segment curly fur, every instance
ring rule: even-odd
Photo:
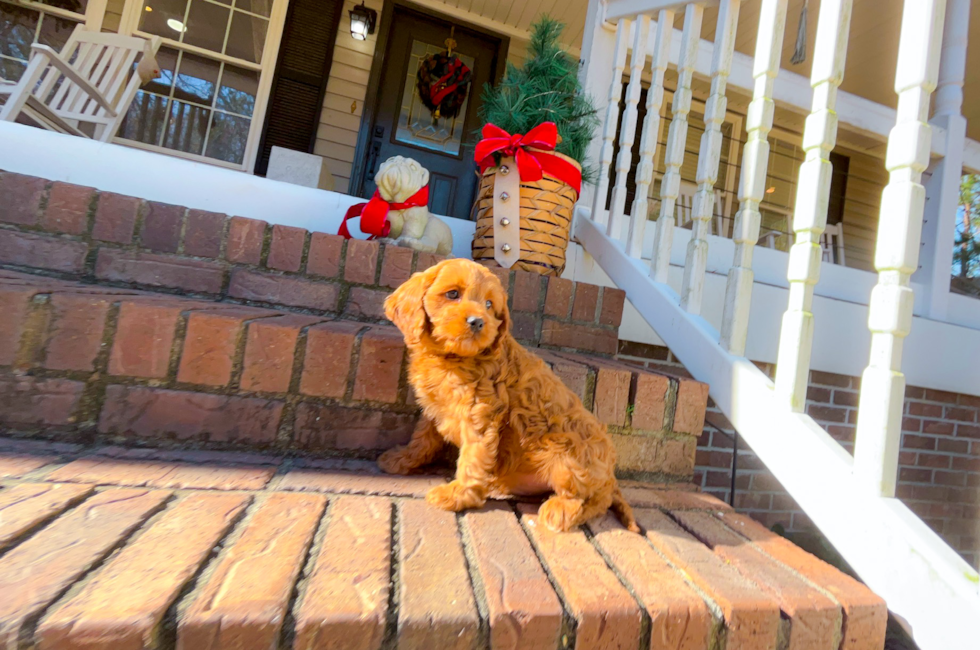
[[[409,378],[424,412],[409,444],[382,454],[378,465],[388,473],[407,474],[432,461],[448,442],[460,448],[454,481],[431,489],[426,498],[431,505],[453,511],[481,507],[489,496],[544,494],[554,492],[539,508],[539,521],[552,530],[564,532],[612,509],[629,530],[639,531],[629,505],[624,501],[615,477],[615,451],[606,429],[540,359],[526,350],[511,337],[507,296],[498,279],[484,267],[467,260],[448,260],[413,276],[385,301],[386,316],[403,332],[410,355]],[[482,330],[467,323],[474,318],[483,320]]]

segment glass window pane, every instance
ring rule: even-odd
[[[235,12],[233,17],[225,54],[230,56],[256,63],[261,61],[268,25],[267,20],[239,12]]]
[[[270,15],[271,7],[271,0],[237,0],[236,7],[237,8],[264,16],[268,17]]]
[[[159,143],[167,117],[168,98],[140,90],[136,95],[118,132],[119,137],[155,145]]]
[[[206,156],[229,162],[239,164],[243,162],[250,124],[251,120],[222,113],[215,113],[208,141]]]
[[[178,101],[171,102],[170,116],[164,136],[163,146],[169,148],[195,154],[202,154],[209,116],[212,110],[183,103]]]
[[[213,102],[220,66],[218,62],[184,52],[181,58],[176,79],[175,98],[210,106]]]
[[[249,117],[253,114],[255,99],[258,88],[259,72],[236,67],[226,64],[222,75],[221,84],[215,107]]]
[[[34,41],[35,32],[40,16],[39,12],[5,3],[0,3],[0,54],[27,62],[29,58],[31,45]]]
[[[26,63],[21,61],[0,56],[0,79],[13,82],[19,81],[20,77],[26,69]]]
[[[188,0],[147,0],[141,13],[139,29],[148,33],[158,35],[175,40],[180,40]]]
[[[454,155],[460,154],[463,136],[463,125],[473,90],[471,88],[456,117],[435,119],[433,113],[421,103],[416,86],[417,74],[421,63],[426,56],[444,51],[444,46],[431,44],[418,40],[413,40],[410,58],[407,64],[395,137],[397,141],[420,147]],[[472,71],[475,65],[473,57],[457,53],[461,61]]]
[[[183,42],[215,52],[221,52],[229,17],[230,10],[226,7],[201,0],[191,0],[191,6],[184,35]]]
[[[43,44],[51,47],[60,52],[78,23],[73,21],[63,19],[50,14],[46,14],[42,17],[40,32],[38,36],[38,41]]]

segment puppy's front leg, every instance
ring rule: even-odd
[[[380,468],[385,472],[391,474],[405,475],[433,461],[438,453],[445,445],[445,441],[437,430],[433,421],[423,416],[418,422],[408,445],[401,447],[390,449],[381,455],[377,462]]]
[[[447,484],[434,487],[427,493],[426,500],[429,504],[445,510],[456,511],[480,507],[485,503],[490,482],[497,460],[497,451],[499,440],[499,426],[493,422],[481,431],[468,422],[460,423],[460,450],[455,479]]]

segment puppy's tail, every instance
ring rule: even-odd
[[[626,501],[618,485],[616,485],[612,495],[612,502],[610,508],[625,527],[632,532],[637,533],[641,532],[639,527],[636,521],[631,507]]]

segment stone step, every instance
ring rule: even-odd
[[[55,435],[66,440],[98,438],[128,444],[265,449],[310,454],[374,457],[383,450],[407,442],[419,414],[406,378],[406,353],[400,332],[389,324],[344,320],[329,315],[301,314],[269,308],[81,283],[8,271],[0,272],[0,429],[22,435]],[[708,387],[691,379],[660,374],[611,359],[540,347],[536,351],[611,431],[617,447],[620,476],[689,481],[693,474],[697,436],[702,432]]]
[[[256,454],[193,451],[169,452],[0,439],[0,544],[0,638],[9,646],[103,650],[150,647],[186,649],[317,648],[353,649],[616,648],[639,650],[664,648],[766,650],[785,647],[807,650],[881,650],[888,616],[884,602],[864,586],[688,484],[669,486],[624,482],[624,491],[644,529],[642,534],[628,533],[610,514],[570,533],[554,534],[537,524],[537,502],[492,501],[480,509],[455,515],[432,508],[419,498],[446,476],[383,477],[368,461],[292,459]]]
[[[43,272],[102,285],[225,299],[246,304],[369,322],[383,321],[383,299],[415,271],[423,270],[442,259],[437,256],[361,240],[346,241],[335,235],[155,202],[12,173],[0,173],[0,267]],[[610,356],[616,354],[625,296],[624,291],[500,268],[499,277],[509,291],[515,337],[522,342]]]

